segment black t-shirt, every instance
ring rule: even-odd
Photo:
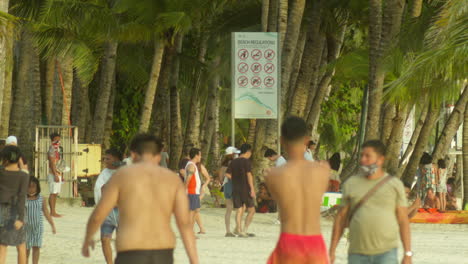
[[[238,158],[233,160],[232,160],[226,172],[232,175],[233,194],[236,194],[242,196],[246,195],[250,198],[250,186],[249,186],[247,173],[251,172],[251,160],[244,158]]]

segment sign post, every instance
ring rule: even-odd
[[[232,145],[235,146],[235,119],[277,119],[279,127],[280,119],[280,87],[281,83],[280,78],[280,68],[279,37],[277,33],[269,32],[237,32],[232,34],[232,51],[231,55],[232,69],[231,79],[232,85]]]

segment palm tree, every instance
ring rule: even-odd
[[[385,72],[383,68],[383,58],[395,41],[395,37],[399,34],[405,2],[401,0],[396,0],[386,1],[385,10],[383,10],[382,0],[369,0],[369,45],[370,49],[369,54],[369,79],[368,83],[369,95],[369,111],[367,115],[366,132],[365,139],[375,139],[379,138],[379,127],[383,93],[383,88],[385,76]]]
[[[468,121],[468,109],[465,109],[464,115],[463,138],[462,152],[463,154],[463,180],[464,192],[463,196],[464,198],[462,206],[462,209],[465,209],[465,207],[468,202],[468,176],[467,178],[468,172]]]

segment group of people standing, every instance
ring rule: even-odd
[[[27,264],[30,255],[32,255],[32,263],[35,264],[39,263],[40,251],[42,244],[44,228],[43,221],[44,216],[52,227],[52,231],[55,235],[56,229],[52,216],[59,217],[55,210],[55,200],[49,198],[49,204],[53,213],[49,214],[49,210],[46,200],[42,197],[39,181],[36,177],[30,176],[26,161],[18,146],[16,137],[10,136],[6,141],[6,145],[0,152],[0,258],[0,264],[6,264],[7,246],[16,246],[18,254],[18,264]],[[50,164],[50,168],[55,168],[56,156],[56,149],[52,144],[49,156],[54,156],[48,160],[52,160],[55,164]],[[50,135],[53,142],[52,136],[57,139],[55,135]]]

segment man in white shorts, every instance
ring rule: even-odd
[[[51,141],[51,145],[48,152],[49,169],[48,178],[47,178],[49,186],[50,192],[49,199],[49,203],[51,214],[51,216],[56,217],[61,217],[61,215],[56,212],[56,203],[57,197],[61,190],[62,181],[63,181],[62,173],[57,170],[57,164],[61,161],[62,157],[61,155],[60,140],[61,139],[60,134],[56,133],[52,133],[50,136]]]

